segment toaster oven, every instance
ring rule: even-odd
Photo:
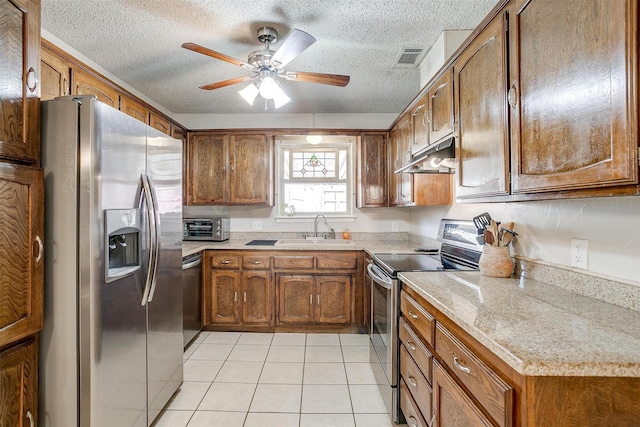
[[[183,218],[183,240],[204,241],[224,241],[229,239],[229,227],[230,221],[228,217],[217,217],[213,218]]]

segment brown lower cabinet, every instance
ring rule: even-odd
[[[401,408],[410,425],[437,427],[473,427],[477,426],[520,427],[560,426],[564,427],[637,426],[640,415],[640,378],[618,377],[600,377],[528,376],[520,374],[483,346],[413,290],[403,285],[401,300],[400,339],[402,344],[400,362],[401,381],[400,392]],[[425,322],[424,314],[429,316]]]
[[[304,328],[319,325],[342,327],[351,325],[362,316],[362,310],[355,307],[354,300],[355,284],[361,279],[362,253],[358,251],[287,251],[207,250],[204,257],[205,268],[204,279],[204,326],[214,328],[227,326],[235,330],[242,329],[288,327]]]
[[[37,339],[32,338],[0,352],[0,426],[34,426],[38,425],[37,397],[38,373],[37,357],[38,349]]]

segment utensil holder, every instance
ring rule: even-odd
[[[495,246],[485,245],[479,260],[479,269],[482,275],[492,277],[499,277],[503,278],[512,276],[514,265],[508,246]]]

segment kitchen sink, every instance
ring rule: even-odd
[[[349,240],[325,239],[304,239],[284,239],[278,240],[275,244],[275,246],[320,246],[318,245],[327,246],[337,246],[354,245],[353,241]]]

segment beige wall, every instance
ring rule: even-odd
[[[458,204],[445,208],[413,208],[410,219],[410,232],[427,237],[436,237],[439,220],[444,217],[460,219],[470,219],[474,216],[483,212],[489,212],[495,219],[503,222],[514,221],[519,235],[513,249],[515,254],[570,268],[571,238],[585,239],[589,241],[588,271],[593,274],[600,275],[629,282],[640,286],[640,196],[582,199],[508,203]]]

